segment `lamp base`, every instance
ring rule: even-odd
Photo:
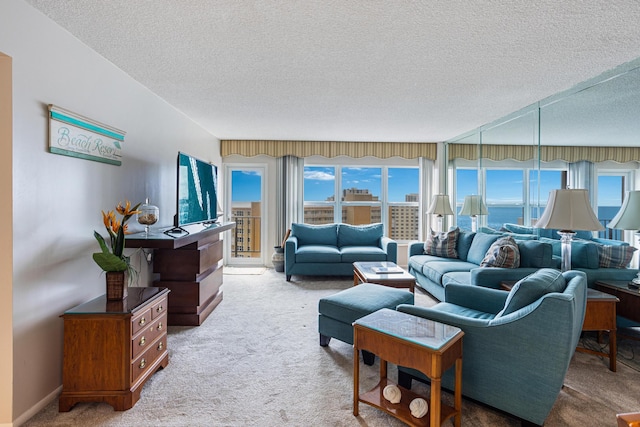
[[[576,233],[570,230],[561,230],[557,232],[561,237],[561,271],[563,272],[571,270],[571,243]]]

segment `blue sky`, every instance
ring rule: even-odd
[[[522,182],[522,172],[517,170],[487,170],[487,203],[516,203],[522,200],[521,186]],[[325,200],[334,194],[335,179],[333,167],[305,167],[304,178],[304,199],[309,200]],[[380,168],[342,167],[342,188],[368,189],[376,196],[380,196],[381,188]],[[401,202],[405,200],[404,195],[418,192],[418,168],[389,168],[389,189],[390,201]],[[243,202],[260,200],[261,176],[255,171],[232,171],[232,202]],[[621,184],[621,176],[600,176],[598,183],[598,205],[603,206],[620,206],[622,201]],[[478,194],[476,170],[468,170],[460,169],[458,173],[458,198],[457,203],[461,204],[466,194]],[[542,171],[540,175],[541,180],[540,195],[541,203],[545,205],[550,190],[560,188],[560,171]],[[532,179],[537,180],[537,173]]]
[[[304,196],[305,200],[323,201],[335,194],[335,169],[331,167],[305,167],[304,178]],[[367,189],[375,196],[381,196],[381,169],[376,167],[369,168],[365,167],[342,167],[342,189],[354,188]],[[405,202],[405,194],[418,193],[419,177],[418,168],[389,168],[389,201]]]

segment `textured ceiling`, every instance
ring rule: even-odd
[[[26,0],[100,54],[221,139],[276,139],[377,141],[440,141],[450,139],[640,56],[640,2],[636,0],[538,0],[480,0],[395,1],[381,0],[255,0]]]

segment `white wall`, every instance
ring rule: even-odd
[[[175,211],[176,159],[179,149],[220,166],[219,140],[207,132],[21,0],[3,0],[0,4],[0,51],[13,59],[13,378],[13,415],[0,407],[0,426],[9,422],[21,423],[56,395],[61,383],[62,343],[62,322],[59,316],[67,309],[104,293],[104,276],[90,256],[98,247],[92,235],[94,230],[104,232],[100,210],[111,210],[121,200],[143,201],[147,195],[160,209],[160,225],[171,225]],[[123,163],[120,167],[48,153],[47,104],[54,104],[127,132],[123,148]],[[150,277],[146,264],[142,264],[141,286],[147,285]]]

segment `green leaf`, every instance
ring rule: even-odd
[[[122,259],[111,253],[100,252],[93,254],[93,259],[103,271],[124,271],[128,269],[128,264]]]
[[[103,253],[109,253],[109,250],[104,239],[100,234],[95,231],[94,232],[94,236],[98,242]]]
[[[122,257],[122,256],[124,249],[125,239],[124,230],[124,226],[121,226],[118,231],[114,246],[113,247],[113,253],[118,257]]]

